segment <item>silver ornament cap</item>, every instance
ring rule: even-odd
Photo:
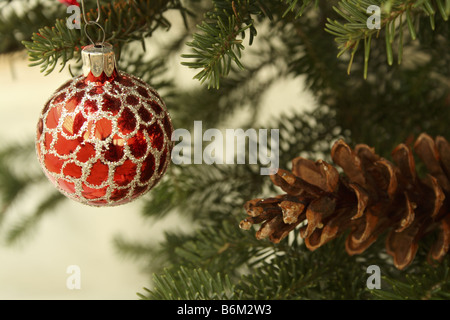
[[[110,77],[114,71],[116,67],[116,63],[115,56],[112,45],[108,43],[102,43],[100,44],[92,44],[87,46],[82,49],[82,53],[83,71],[84,76],[88,76],[89,73],[91,73],[96,77],[100,76],[104,72],[106,76]]]

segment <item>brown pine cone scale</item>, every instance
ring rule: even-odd
[[[372,147],[362,144],[357,144],[353,150],[341,139],[332,146],[331,155],[334,163],[342,169],[343,173],[339,173],[335,167],[321,160],[315,162],[299,157],[292,160],[292,171],[280,169],[271,178],[272,182],[283,190],[284,194],[265,199],[254,199],[247,202],[244,207],[248,217],[240,222],[241,229],[249,230],[253,225],[261,224],[256,234],[257,239],[269,238],[273,243],[278,243],[297,227],[308,249],[315,250],[344,232],[348,232],[345,248],[349,255],[361,254],[383,234],[387,231],[386,250],[393,258],[393,262],[398,269],[404,269],[414,260],[420,240],[431,232],[437,232],[438,236],[429,253],[429,261],[440,260],[449,252],[450,242],[450,145],[444,137],[438,137],[434,140],[426,134],[421,134],[416,140],[413,150],[427,169],[427,176],[419,177],[416,171],[416,165],[411,148],[404,144],[397,145],[392,154],[393,163],[377,155]]]

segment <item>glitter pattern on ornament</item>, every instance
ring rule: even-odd
[[[91,71],[87,76],[79,76],[63,84],[47,102],[39,118],[36,139],[36,147],[38,158],[47,177],[67,197],[85,204],[95,206],[113,206],[127,203],[142,195],[155,186],[165,173],[170,161],[173,144],[171,137],[173,130],[172,123],[164,103],[156,91],[137,77],[118,71],[114,68],[113,73],[109,77],[103,72],[98,76],[94,76]]]

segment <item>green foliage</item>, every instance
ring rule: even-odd
[[[447,115],[449,86],[447,80],[450,73],[449,65],[450,59],[448,43],[449,31],[449,24],[439,16],[435,18],[435,31],[429,27],[429,17],[417,14],[415,24],[418,31],[416,40],[409,39],[403,43],[404,52],[402,65],[395,64],[391,66],[386,64],[386,47],[384,41],[373,41],[370,53],[370,71],[367,79],[362,81],[361,76],[364,72],[366,61],[363,55],[355,55],[352,62],[353,73],[346,76],[346,66],[352,57],[344,53],[340,59],[335,59],[338,51],[333,48],[334,35],[322,32],[330,17],[342,21],[331,6],[321,5],[316,15],[305,15],[283,26],[279,31],[271,30],[273,34],[280,37],[285,45],[287,53],[284,57],[291,73],[297,77],[305,77],[308,88],[313,91],[319,103],[327,106],[335,115],[335,119],[342,132],[350,132],[353,142],[363,142],[374,147],[381,154],[387,157],[396,145],[407,138],[417,136],[422,132],[427,132],[432,135],[450,136],[449,128],[440,117]]]
[[[120,51],[123,45],[132,41],[142,41],[156,30],[160,28],[169,28],[170,24],[163,14],[170,9],[178,9],[184,18],[187,13],[178,0],[168,1],[159,0],[149,1],[137,1],[129,2],[121,0],[117,0],[101,6],[101,15],[106,36],[105,42],[114,43],[120,56]],[[30,41],[23,41],[24,45],[28,50],[31,66],[40,66],[42,72],[50,73],[54,70],[59,60],[63,70],[67,62],[74,58],[80,59],[80,52],[82,47],[90,43],[83,27],[80,30],[67,28],[65,19],[57,19],[53,27],[48,27],[40,28],[38,32],[33,34]],[[93,10],[86,13],[86,21],[96,20],[97,13]],[[97,35],[92,39],[102,39],[101,30],[97,30]]]
[[[215,260],[222,265],[222,270],[216,277],[226,277],[233,285],[233,291],[238,294],[240,299],[253,300],[278,300],[357,299],[369,299],[373,296],[366,286],[367,273],[366,268],[375,260],[380,264],[383,272],[390,273],[388,261],[381,260],[369,252],[357,258],[348,256],[343,249],[345,237],[341,237],[335,241],[328,244],[318,251],[309,252],[297,236],[292,242],[284,241],[277,245],[264,246],[264,243],[250,240],[244,241],[249,248],[257,246],[261,247],[260,253],[252,256],[256,258],[247,268],[241,268],[240,275],[229,271],[230,267],[221,259],[222,250],[211,256],[206,260]],[[196,257],[190,260],[193,266],[181,264],[176,268],[164,270],[163,275],[155,275],[156,279],[153,290],[145,289],[146,295],[140,294],[142,298],[159,299],[214,299],[223,292],[224,288],[220,282],[212,283],[209,274],[216,274],[217,271],[211,270],[206,263],[200,263],[201,270],[195,267],[195,261],[201,261]],[[209,276],[198,279],[194,286],[190,281],[186,269],[207,274]],[[242,251],[232,244],[226,249],[236,253]],[[221,299],[236,299],[236,296],[222,296]],[[377,244],[375,249],[380,250],[381,245]],[[209,290],[206,294],[204,288],[209,286]],[[197,254],[204,250],[196,250]]]
[[[7,244],[13,244],[24,239],[26,235],[30,234],[33,230],[37,228],[38,224],[44,216],[46,216],[50,213],[54,212],[54,210],[60,203],[66,199],[59,191],[54,191],[54,192],[45,197],[40,202],[31,214],[30,214],[11,227],[9,229],[6,234],[6,240],[5,238]]]
[[[173,80],[167,76],[167,66],[166,57],[157,57],[153,59],[146,59],[145,53],[141,52],[133,52],[133,48],[129,46],[124,46],[122,54],[129,57],[120,64],[119,69],[127,73],[132,74],[151,84],[151,86],[159,92],[163,92],[167,89],[170,90],[173,86]],[[164,97],[168,97],[167,93]]]
[[[448,255],[439,265],[431,265],[426,262],[421,265],[415,272],[408,273],[400,275],[395,278],[383,277],[385,284],[385,288],[382,287],[380,290],[374,290],[370,292],[378,299],[389,300],[399,300],[403,299],[412,300],[450,300],[450,287],[449,260]]]
[[[304,245],[298,245],[295,251],[287,249],[282,255],[278,252],[278,255],[258,268],[253,269],[248,275],[244,275],[239,283],[238,288],[242,290],[246,299],[270,300],[277,299],[283,300],[288,299],[296,300],[313,299],[355,299],[362,298],[365,294],[365,276],[364,263],[359,263],[352,257],[347,256],[342,250],[343,241],[336,241],[323,248],[322,252],[309,252]]]
[[[303,14],[310,5],[314,2],[316,7],[318,6],[319,0],[302,0],[302,4],[300,5],[298,4],[299,0],[287,0],[284,2],[289,5],[288,9],[287,9],[284,14],[285,16],[288,12],[292,12],[295,14],[295,18],[297,18],[303,15]]]
[[[384,31],[384,38],[386,46],[386,56],[388,65],[392,65],[394,60],[393,53],[393,47],[395,39],[397,38],[398,63],[400,64],[403,57],[404,29],[408,30],[412,40],[416,40],[417,27],[414,21],[421,15],[425,15],[429,17],[431,29],[435,30],[435,17],[438,11],[442,18],[447,21],[450,14],[450,1],[445,0],[446,4],[441,0],[433,1],[429,0],[419,1],[406,1],[394,0],[384,1],[380,0],[374,1],[372,0],[368,1],[348,0],[339,2],[338,7],[334,8],[339,15],[346,20],[345,23],[338,20],[334,20],[328,19],[328,23],[326,27],[327,32],[333,34],[338,45],[339,50],[338,57],[347,52],[351,52],[351,56],[348,67],[348,74],[350,72],[355,54],[359,50],[361,41],[364,46],[364,78],[367,79],[368,73],[368,66],[371,49],[372,38],[380,36],[380,29]],[[381,6],[380,28],[375,28],[370,29],[367,27],[368,19],[372,13],[367,13],[367,8],[372,5]]]
[[[233,64],[243,70],[241,57],[244,46],[243,41],[245,34],[249,33],[249,46],[257,33],[254,20],[265,18],[273,19],[279,9],[279,17],[284,17],[291,13],[297,18],[308,12],[309,7],[319,8],[319,1],[284,1],[285,7],[267,1],[245,0],[215,0],[213,9],[207,12],[192,40],[186,44],[192,48],[192,53],[181,55],[189,60],[182,63],[191,68],[200,69],[195,78],[208,83],[208,87],[219,88],[221,80],[229,74]],[[364,78],[368,77],[368,67],[373,38],[380,36],[380,30],[367,28],[367,20],[370,15],[366,11],[370,5],[377,5],[382,8],[381,25],[385,42],[387,63],[392,66],[394,41],[397,37],[398,63],[403,59],[404,36],[403,30],[408,29],[412,40],[416,39],[418,30],[416,21],[423,16],[429,17],[431,29],[435,29],[437,13],[447,22],[449,16],[450,0],[402,1],[372,1],[348,0],[339,2],[335,9],[341,19],[337,20],[327,17],[326,30],[334,36],[339,48],[338,58],[347,52],[351,52],[347,70],[349,74],[352,67],[355,54],[364,43]],[[119,53],[123,44],[138,40],[145,46],[143,39],[150,36],[157,29],[170,27],[170,23],[162,14],[172,9],[179,10],[185,23],[192,12],[183,7],[179,1],[134,1],[127,5],[124,1],[117,0],[101,7],[107,42],[114,43]],[[66,28],[65,19],[57,19],[54,26],[41,28],[38,33],[33,34],[30,41],[23,41],[28,50],[32,64],[38,66],[47,74],[53,71],[59,60],[62,68],[74,57],[79,59],[80,47],[89,43],[83,28],[79,30]],[[19,17],[13,13],[6,20],[14,21],[18,18],[27,22],[28,30],[32,23],[25,17]],[[86,20],[92,20],[96,13],[91,10],[86,16]],[[0,24],[0,33],[6,35],[12,33],[7,29],[3,31]],[[49,23],[47,18],[39,17],[39,21]],[[36,11],[44,12],[40,6]],[[347,21],[341,23],[342,18]]]
[[[156,285],[154,289],[150,290],[145,288],[147,295],[139,294],[140,299],[163,300],[172,300],[176,299],[183,300],[214,300],[237,299],[241,298],[240,292],[235,290],[235,286],[232,284],[227,276],[222,277],[220,274],[213,276],[209,272],[199,269],[192,269],[180,268],[178,272],[174,274],[167,271],[162,275],[153,277]]]
[[[46,182],[44,175],[37,167],[38,161],[32,158],[35,156],[34,143],[16,143],[3,148],[0,152],[0,181],[3,181],[0,185],[0,224],[4,239],[7,244],[14,244],[20,241],[37,228],[41,219],[54,211],[52,210],[66,198],[60,193],[55,191],[38,200],[33,210],[25,215],[21,212],[19,220],[2,224],[9,212],[26,197],[28,191]],[[30,162],[36,164],[36,166],[30,165]],[[27,167],[27,171],[22,169]]]
[[[199,79],[202,83],[208,81],[208,87],[219,88],[220,78],[229,74],[233,61],[240,69],[244,68],[240,61],[241,56],[241,52],[244,48],[241,39],[245,37],[245,33],[248,29],[250,36],[249,43],[251,44],[256,33],[252,16],[257,15],[263,15],[265,11],[261,1],[247,0],[239,0],[235,1],[225,0],[214,0],[214,9],[206,14],[205,19],[201,24],[196,27],[201,31],[193,34],[193,41],[187,43],[188,46],[192,47],[193,53],[181,55],[182,57],[195,60],[182,63],[188,67],[202,70],[193,78]]]
[[[349,143],[366,143],[388,158],[394,146],[423,132],[449,137],[450,49],[449,0],[421,1],[317,1],[307,0],[297,1],[227,0],[182,2],[174,1],[116,1],[109,4],[103,1],[102,12],[107,39],[122,53],[119,65],[122,70],[139,76],[162,92],[176,128],[192,128],[194,120],[202,120],[204,128],[225,128],[240,120],[243,128],[276,128],[280,130],[280,167],[288,169],[293,158],[300,156],[314,160],[323,159],[330,161],[330,147],[336,139],[343,138]],[[436,266],[428,266],[424,247],[420,248],[415,261],[406,271],[396,270],[385,252],[383,238],[375,243],[362,255],[350,257],[345,252],[345,235],[313,252],[307,251],[297,231],[277,245],[254,239],[255,230],[243,231],[237,226],[244,215],[243,204],[252,198],[273,196],[280,193],[267,176],[259,175],[259,165],[203,165],[172,165],[163,180],[145,197],[141,198],[143,219],[159,220],[176,213],[193,224],[191,232],[169,231],[160,244],[117,237],[113,241],[119,253],[128,258],[143,262],[152,284],[138,297],[147,299],[449,299],[448,258]],[[50,18],[54,22],[44,23],[26,18],[28,11],[19,17],[26,23],[23,34],[31,40],[25,43],[31,58],[48,73],[57,66],[77,60],[80,46],[87,43],[84,31],[68,31],[61,16]],[[12,163],[19,165],[33,153],[32,144],[1,148],[0,157],[0,189],[2,217],[25,196],[25,192],[46,180],[42,175],[30,170],[27,175],[12,169]],[[288,106],[281,103],[271,107],[282,111],[268,122],[260,121],[265,115],[262,108],[268,92],[278,80],[293,79],[303,81],[316,100],[317,108],[308,112],[302,111],[302,105],[293,100],[293,112],[283,112]],[[35,211],[2,231],[6,239],[15,244],[63,199],[51,191],[36,204]],[[171,10],[179,11],[186,29],[161,50],[160,58],[150,58],[143,41],[173,23],[165,15]],[[185,41],[192,52],[184,55],[183,65],[199,70],[195,78],[206,85],[187,88],[179,85],[168,70],[172,59],[185,51]],[[382,290],[368,290],[366,268],[373,264],[380,266],[383,277]],[[377,3],[382,9],[381,30],[367,29],[367,6]],[[11,30],[12,14],[0,26],[1,37]],[[19,47],[21,38],[11,37],[5,53]],[[97,17],[92,9],[88,17]]]
[[[20,12],[10,5],[14,0],[9,1],[0,1],[0,53],[8,53],[23,50],[23,47],[20,41],[29,39],[36,28],[40,28],[53,23],[59,14],[57,9],[59,6],[55,5],[48,7],[42,0],[30,2],[29,0],[25,5],[25,10]]]
[[[18,172],[17,167],[25,163],[30,160],[30,156],[34,153],[34,144],[26,143],[16,143],[8,146],[4,146],[0,152],[0,181],[4,181],[4,183],[0,184],[1,207],[0,216],[0,223],[10,206],[23,194],[27,187],[40,180],[43,176],[39,175],[35,176],[27,172],[25,174]]]
[[[20,157],[27,153],[30,149],[32,150],[33,146],[27,145],[26,146],[20,145],[13,145],[3,148],[0,152],[0,180],[9,183],[4,183],[0,184],[0,192],[2,204],[0,214],[0,221],[2,220],[7,210],[18,196],[20,195],[29,183],[29,177],[20,177],[11,170],[11,162],[14,157]]]

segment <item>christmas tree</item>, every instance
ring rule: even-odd
[[[114,245],[123,256],[145,262],[149,280],[137,294],[142,299],[450,299],[449,253],[450,237],[450,30],[450,0],[342,0],[338,1],[286,0],[275,1],[249,0],[180,1],[134,0],[92,1],[78,1],[31,0],[18,9],[16,0],[2,0],[0,4],[0,52],[5,55],[26,50],[33,67],[41,69],[43,75],[69,69],[74,76],[81,74],[81,48],[101,39],[113,46],[121,70],[140,78],[159,91],[172,118],[173,128],[190,134],[192,150],[174,146],[172,161],[160,183],[138,200],[143,219],[158,221],[171,214],[178,214],[192,222],[192,230],[185,232],[166,232],[162,243],[140,242],[120,236],[114,239]],[[3,145],[0,151],[0,218],[7,216],[15,203],[23,201],[27,190],[48,181],[42,172],[18,172],[13,166],[28,161],[35,153],[34,136],[29,143]],[[56,190],[41,199],[29,216],[18,224],[1,228],[3,238],[12,245],[69,200]],[[267,93],[280,83],[303,84],[315,103],[306,110],[301,104],[291,106],[277,100],[267,107]],[[243,129],[245,146],[231,160],[219,151],[230,149],[217,139],[229,129]],[[188,85],[172,74],[173,63],[180,59],[175,68],[195,70],[194,85]],[[155,56],[148,46],[157,35],[168,35]],[[217,129],[214,144],[202,134],[209,128]],[[199,130],[204,143],[199,152],[195,135]],[[275,155],[278,171],[267,168]],[[271,133],[265,142],[261,140],[261,133]],[[182,24],[179,33],[170,26]]]

